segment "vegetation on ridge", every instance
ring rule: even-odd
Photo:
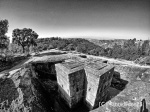
[[[41,50],[39,51],[46,50],[54,48],[57,48],[61,50],[72,51],[73,50],[80,52],[97,56],[104,56],[113,58],[117,58],[129,60],[136,60],[136,59],[141,57],[150,56],[150,45],[148,40],[142,41],[138,41],[135,39],[133,39],[125,40],[123,44],[121,45],[120,45],[116,43],[112,46],[114,47],[109,47],[105,48],[94,44],[94,43],[87,41],[89,40],[79,38],[69,39],[58,38],[51,37],[53,38],[41,38],[37,40],[37,49]]]
[[[8,20],[0,20],[0,55],[4,55],[6,54],[2,54],[8,49],[9,41],[9,39],[6,35],[6,34],[8,30],[8,23],[9,25]]]
[[[141,57],[143,57],[150,56],[150,42],[149,40],[145,40],[145,41],[133,39],[125,40],[117,40],[115,43],[115,40],[97,40],[102,44],[101,46],[90,41],[85,39],[79,38],[74,38],[66,39],[58,37],[46,38],[42,38],[36,39],[38,38],[38,34],[36,32],[29,28],[18,29],[14,29],[12,35],[12,44],[9,44],[9,39],[5,34],[7,33],[8,29],[8,21],[6,20],[1,20],[0,23],[0,50],[7,49],[10,47],[9,49],[13,54],[15,53],[19,53],[20,55],[23,51],[24,54],[25,52],[29,53],[29,51],[34,52],[38,50],[39,51],[47,50],[55,48],[62,50],[69,51],[75,51],[87,54],[98,56],[104,56],[108,57],[115,58],[130,60],[135,60]],[[102,46],[106,44],[109,46]]]

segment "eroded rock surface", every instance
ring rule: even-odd
[[[0,112],[53,112],[54,110],[54,104],[57,102],[54,102],[55,98],[57,95],[57,81],[56,76],[54,63],[63,61],[64,60],[70,58],[70,55],[64,54],[60,55],[46,56],[31,57],[27,60],[24,60],[21,64],[20,62],[17,66],[13,66],[13,68],[5,70],[0,73]]]
[[[34,70],[33,70],[31,65],[27,65],[27,66],[18,71],[9,78],[3,76],[0,80],[0,101],[1,106],[0,111],[3,112],[46,112],[53,111],[51,107],[52,102],[50,98],[39,80],[38,81],[37,75]]]
[[[56,76],[54,69],[53,71],[54,66],[46,62],[50,60],[53,62],[58,61],[57,57],[60,60],[68,58],[66,54],[64,57],[60,56],[54,56],[52,57],[48,56],[35,58],[35,57],[27,62],[26,65],[20,66],[20,68],[11,74],[3,72],[3,76],[1,77],[0,75],[0,112],[53,112],[54,110],[55,109],[59,112],[71,112],[69,111],[65,111],[61,110],[59,105],[58,108],[53,108],[55,103],[58,103],[53,100],[57,97],[57,82],[55,78]],[[113,79],[112,86],[116,89],[120,89],[116,96],[102,106],[97,109],[92,111],[93,112],[139,112],[142,107],[142,102],[145,98],[145,103],[143,103],[150,112],[150,69],[137,67],[125,66],[120,65],[116,65],[114,70],[120,74],[116,75]],[[127,80],[127,84],[122,82]],[[37,61],[36,64],[32,62]],[[136,105],[134,106],[128,106],[130,105]],[[74,112],[78,112],[80,111],[76,111]],[[62,57],[62,59],[59,58]],[[115,106],[118,105],[120,106]]]
[[[128,83],[123,91],[121,92],[120,93],[105,104],[96,109],[90,112],[148,112],[146,110],[150,111],[150,81],[149,83],[150,69],[148,68],[144,68],[129,66],[122,66],[120,65],[115,67],[115,70],[120,73],[120,77],[123,79],[128,81]],[[145,110],[143,110],[141,111],[142,105],[142,101],[144,101],[145,99]]]

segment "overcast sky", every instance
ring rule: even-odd
[[[12,36],[12,30],[16,28],[31,28],[40,35],[38,37],[50,37],[54,36],[67,37],[92,37],[101,39],[112,38],[127,38],[148,39],[150,36],[150,0],[0,0],[0,19],[8,19],[9,23],[9,30],[7,35]]]

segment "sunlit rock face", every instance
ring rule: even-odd
[[[69,62],[65,62],[58,64],[56,64],[57,79],[59,87],[59,94],[66,104],[67,105],[71,108],[77,107],[76,106],[83,101],[85,92],[85,84],[84,86],[85,78],[85,74],[83,66],[84,65],[81,61],[81,63],[78,62],[70,61]]]
[[[32,68],[32,66],[28,65],[27,66],[18,71],[9,78],[7,76],[5,77],[1,77],[0,82],[1,85],[0,90],[0,106],[1,104],[0,111],[3,112],[49,112],[51,109],[49,99],[48,94],[44,89],[42,85],[36,77],[37,75]]]
[[[10,108],[11,102],[19,97],[19,92],[18,94],[17,88],[16,88],[14,83],[13,80],[6,77],[4,77],[0,79],[0,86],[1,84],[0,91],[0,107],[1,109],[0,110],[4,110]]]
[[[145,71],[150,70],[148,68],[136,67],[137,66],[123,65],[115,65],[115,71],[119,73],[120,73],[120,78],[126,80],[130,82],[134,82],[138,76],[139,77],[141,75],[143,74],[141,73],[148,73]]]
[[[90,112],[147,112],[147,110],[150,111],[150,84],[149,80],[150,70],[149,68],[142,68],[138,67],[128,66],[117,65],[114,70],[120,73],[120,77],[121,78],[128,81],[128,83],[123,91],[121,92],[120,93],[105,104],[96,109]],[[119,78],[119,77],[116,76],[116,79]]]
[[[31,62],[29,61],[22,65],[17,69],[13,70],[8,73],[5,72],[0,75],[0,112],[56,112],[57,109],[55,106],[56,103],[55,100],[58,95],[57,93],[58,89],[56,76],[55,65],[57,63],[61,63],[64,59],[65,58],[61,56],[57,58],[57,56],[52,56],[54,57],[48,57],[42,60],[41,57],[39,60],[35,60]],[[64,57],[66,58],[68,57],[66,56]]]
[[[114,72],[114,66],[111,66],[104,63],[95,62],[93,63],[87,63],[86,67],[85,68],[86,78],[87,84],[86,82],[87,87],[86,90],[87,88],[85,99],[86,97],[85,103],[89,106],[90,110],[94,109],[98,107],[100,102],[106,102],[108,95],[108,88],[110,87],[112,79]]]
[[[150,84],[148,83],[146,83],[141,81],[137,81],[135,82],[130,85],[114,98],[110,101],[109,101],[104,105],[103,106],[96,109],[97,110],[90,111],[93,112],[107,112],[105,111],[112,112],[148,112],[146,111],[140,111],[142,107],[142,100],[145,99],[145,110],[150,110]]]

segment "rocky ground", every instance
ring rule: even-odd
[[[147,112],[146,110],[148,109],[150,112],[150,68],[143,68],[131,66],[126,66],[116,65],[115,70],[116,71],[120,73],[120,76],[123,80],[128,81],[128,82],[124,90],[122,91],[116,96],[109,101],[107,102],[102,106],[90,112]],[[144,111],[140,111],[143,106],[142,105],[142,100],[145,99],[146,105],[145,104],[145,109],[142,110]]]
[[[59,56],[57,53],[56,57],[54,54],[52,57],[47,55],[41,56],[44,54],[32,57],[29,59],[22,60],[22,62],[15,66],[11,68],[4,71],[0,72],[0,112],[50,112],[54,111],[53,107],[55,94],[57,94],[57,92],[55,89],[57,85],[56,84],[54,80],[53,82],[46,77],[45,79],[40,79],[38,74],[35,69],[35,66],[39,63],[55,62],[64,60],[65,59],[69,58],[69,55],[63,55],[63,54]],[[49,92],[54,92],[53,94]],[[52,54],[51,52],[50,55]]]
[[[75,54],[69,53],[67,54],[63,53],[59,53],[55,51],[48,52],[44,52],[39,54],[23,60],[17,65],[4,71],[0,72],[0,112],[51,112],[55,110],[54,105],[56,103],[53,99],[55,98],[57,93],[56,90],[57,86],[56,82],[53,78],[54,73],[50,73],[47,77],[43,78],[43,77],[39,75],[40,71],[40,63],[43,63],[45,70],[41,71],[43,75],[52,71],[48,71],[49,63],[59,62],[67,59],[72,58],[76,59]],[[122,60],[120,64],[117,59],[117,61],[113,60],[113,63],[109,58],[107,61],[115,66],[115,70],[117,75],[114,77],[112,86],[109,90],[111,95],[112,95],[112,99],[106,103],[102,106],[92,111],[93,112],[140,112],[140,108],[142,107],[142,101],[144,98],[146,103],[146,107],[150,112],[150,68],[147,66],[142,66],[135,64],[128,62],[123,63]],[[88,56],[87,56],[90,61],[92,59]]]

